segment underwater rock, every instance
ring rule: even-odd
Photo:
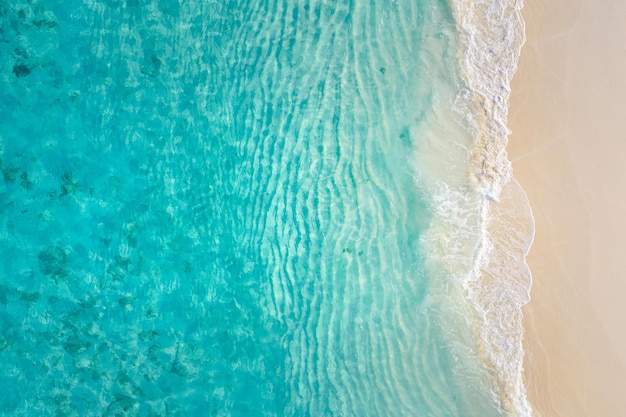
[[[160,59],[154,55],[151,55],[149,59],[144,60],[140,67],[142,74],[147,75],[151,77],[155,77],[158,76],[162,65],[162,63]]]
[[[114,257],[114,261],[110,264],[108,266],[106,270],[107,274],[115,281],[119,281],[123,280],[128,272],[130,265],[130,259],[118,255]]]
[[[28,190],[32,190],[34,185],[33,181],[30,180],[27,172],[22,172],[20,176],[21,182],[20,180],[20,184],[24,189]]]
[[[51,11],[47,11],[33,19],[33,23],[38,29],[42,30],[53,29],[57,27],[58,23],[55,15]]]
[[[74,179],[72,172],[65,172],[62,176],[63,183],[61,186],[61,191],[60,198],[74,193],[81,186],[81,182]]]
[[[49,275],[58,276],[65,275],[68,258],[64,249],[56,245],[54,246],[45,248],[38,254],[39,265],[40,271],[45,275]]]
[[[24,77],[30,74],[31,73],[31,69],[26,65],[22,63],[18,63],[13,66],[13,71],[14,75],[18,78]]]
[[[2,171],[3,177],[6,182],[14,182],[16,179],[19,170],[16,166],[12,165],[8,165],[10,166],[4,168]]]

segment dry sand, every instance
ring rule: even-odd
[[[522,51],[518,73],[513,81],[509,125],[512,130],[508,149],[515,176],[525,189],[532,205],[536,222],[535,242],[527,259],[533,274],[532,300],[524,309],[526,358],[525,371],[530,399],[538,417],[626,417],[626,0],[526,0],[523,12],[526,23],[527,41]]]

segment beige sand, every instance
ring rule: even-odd
[[[522,51],[519,70],[513,82],[509,126],[513,131],[508,148],[515,175],[526,191],[533,207],[536,223],[536,238],[528,259],[533,275],[532,301],[524,308],[525,320],[526,375],[530,399],[538,417],[601,417],[626,416],[626,0],[526,0],[523,12],[526,23],[527,42]]]

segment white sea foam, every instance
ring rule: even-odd
[[[534,234],[534,225],[528,201],[522,189],[512,178],[511,166],[506,154],[507,137],[510,132],[506,126],[511,80],[516,70],[521,47],[524,41],[524,24],[521,14],[522,0],[453,0],[451,4],[460,34],[461,48],[460,70],[464,85],[455,105],[474,141],[470,169],[470,175],[475,191],[479,193],[480,233],[474,256],[474,271],[467,275],[463,283],[466,293],[477,312],[477,325],[485,359],[497,378],[500,392],[494,393],[508,414],[519,417],[528,417],[532,414],[523,381],[522,313],[520,308],[528,302],[531,277],[525,258]]]
[[[473,174],[474,178],[484,195],[491,199],[497,199],[501,187],[509,181],[511,176],[510,163],[506,156],[507,135],[511,132],[506,128],[510,82],[516,70],[520,50],[524,40],[524,24],[521,14],[522,2],[518,0],[453,0],[452,5],[461,39],[461,71],[465,85],[457,103],[458,109],[466,118],[467,123],[476,140],[473,159],[475,167]]]

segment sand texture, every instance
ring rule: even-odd
[[[626,416],[626,40],[626,0],[526,0],[524,11],[527,41],[522,51],[518,73],[513,81],[509,125],[512,130],[508,150],[515,176],[526,190],[533,209],[536,223],[536,236],[528,260],[533,275],[532,300],[524,309],[526,361],[525,370],[530,399],[538,417],[597,417]]]

